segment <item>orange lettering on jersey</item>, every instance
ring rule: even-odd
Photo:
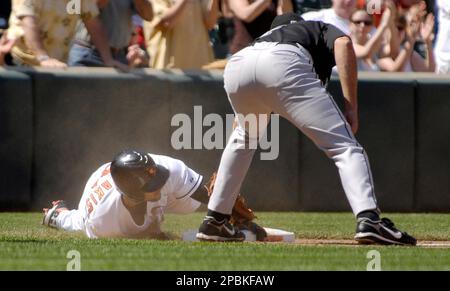
[[[87,212],[88,210],[88,215],[90,215],[94,208],[90,200],[88,199],[86,202]]]
[[[110,172],[110,166],[108,165],[103,171],[101,177],[108,175]]]
[[[111,183],[109,181],[105,181],[100,185],[106,190],[110,190],[112,187]]]
[[[97,187],[98,181],[98,179],[93,185],[92,187],[91,185],[91,189],[95,189],[93,188]]]
[[[93,201],[96,206],[98,203],[93,194],[91,192],[90,197],[90,198],[92,201],[92,203]]]
[[[99,187],[93,191],[96,193],[99,200],[100,201],[101,201],[104,195],[104,191]]]

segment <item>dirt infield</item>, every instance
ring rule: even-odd
[[[344,239],[296,239],[294,244],[305,245],[325,245],[348,246],[353,246],[355,247],[360,246],[364,246],[364,244],[360,244],[354,240]],[[421,247],[432,248],[450,248],[450,241],[428,241],[424,240],[422,241],[418,241],[417,246]]]

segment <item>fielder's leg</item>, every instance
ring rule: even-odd
[[[219,167],[212,197],[208,205],[208,209],[227,215],[231,214],[233,206],[250,165],[257,147],[258,140],[265,132],[272,109],[266,105],[267,89],[262,88],[254,83],[254,79],[251,77],[254,71],[252,63],[241,66],[239,61],[235,66],[231,65],[225,73],[225,87],[231,104],[237,118],[237,125],[230,137],[222,156]],[[240,74],[233,71],[237,66]],[[248,61],[251,61],[251,55]]]
[[[218,171],[217,178],[214,187],[213,193],[208,204],[208,213],[197,234],[197,238],[204,240],[221,241],[241,241],[246,237],[241,233],[233,229],[232,225],[228,223],[232,210],[244,179],[251,163],[255,150],[251,148],[245,143],[247,134],[244,129],[239,125],[233,132],[227,145],[223,153]]]
[[[342,185],[354,214],[357,218],[357,223],[355,239],[360,242],[365,243],[398,244],[415,245],[417,240],[405,232],[400,232],[388,218],[380,219],[378,207],[374,191],[374,186],[368,158],[363,148],[355,138],[348,123],[330,95],[320,86],[303,91],[296,90],[296,86],[285,86],[279,99],[279,113],[293,123],[333,160],[338,169]]]
[[[378,210],[377,202],[375,197],[373,181],[368,158],[363,148],[357,141],[352,133],[350,128],[343,115],[334,102],[331,96],[326,92],[324,88],[319,87],[305,92],[301,92],[302,95],[290,96],[280,101],[280,114],[290,121],[308,137],[333,160],[339,172],[341,182],[351,207],[355,216],[364,211],[371,210]]]
[[[233,57],[228,64],[224,74],[225,86],[230,102],[238,119],[238,125],[231,135],[222,155],[212,196],[208,204],[208,213],[199,230],[197,238],[204,240],[221,241],[241,241],[246,237],[231,226],[228,222],[236,199],[239,193],[242,184],[250,165],[257,146],[258,138],[265,130],[271,109],[264,104],[264,91],[255,83],[254,68],[259,52],[254,52],[249,48]]]

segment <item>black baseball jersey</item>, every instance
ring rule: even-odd
[[[291,23],[274,29],[255,40],[255,42],[275,42],[285,44],[299,44],[307,50],[311,54],[314,68],[319,78],[323,83],[327,83],[330,77],[332,69],[336,64],[334,54],[334,43],[336,39],[347,35],[331,24],[327,24],[320,21],[299,21],[301,22]]]

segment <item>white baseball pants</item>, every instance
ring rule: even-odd
[[[343,188],[354,214],[367,210],[377,210],[377,205],[369,162],[365,151],[357,141],[343,115],[316,75],[312,63],[312,59],[308,51],[300,46],[262,42],[246,48],[231,57],[227,65],[224,74],[225,89],[235,114],[270,114],[274,112],[289,120],[333,160],[338,169]],[[254,154],[255,150],[245,145],[259,137],[245,131],[247,126],[240,121],[232,134],[222,156],[212,197],[208,205],[208,209],[225,214],[230,214]],[[266,123],[259,127],[259,136],[265,131]]]

